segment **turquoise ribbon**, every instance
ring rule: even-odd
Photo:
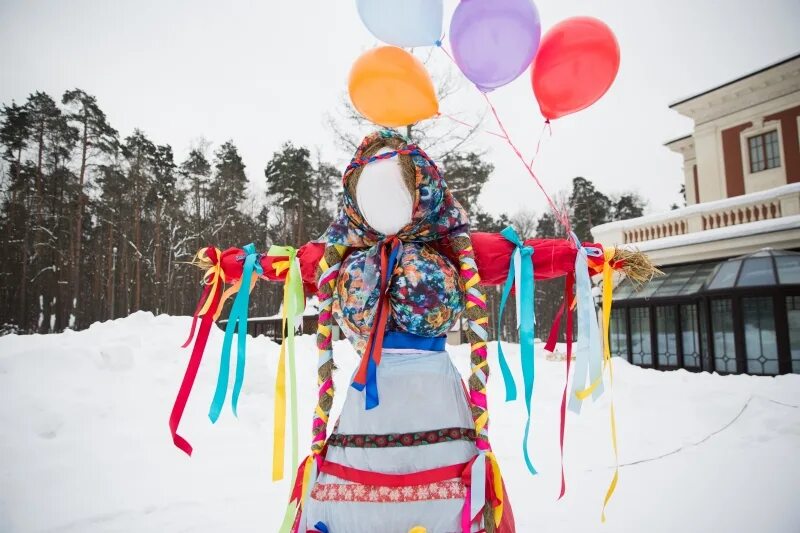
[[[226,396],[229,379],[230,354],[234,331],[238,329],[237,346],[237,361],[236,372],[232,397],[232,408],[234,416],[238,416],[237,412],[238,402],[244,378],[247,326],[251,279],[254,272],[260,275],[264,273],[259,261],[259,255],[256,251],[254,243],[244,246],[243,268],[241,285],[233,303],[226,327],[221,356],[218,378],[215,392],[209,412],[209,418],[213,424],[219,417]]]
[[[510,261],[508,273],[501,298],[498,320],[498,328],[502,323],[503,312],[512,287],[516,283],[518,321],[521,362],[527,416],[522,445],[526,466],[531,474],[537,474],[529,455],[528,443],[531,421],[531,402],[533,393],[535,376],[534,347],[534,269],[532,259],[534,248],[524,245],[514,228],[510,226],[501,231],[501,235],[515,246]],[[506,401],[516,400],[517,394],[516,386],[498,335],[498,358],[506,390]]]
[[[592,392],[592,397],[595,401],[603,393],[602,374],[602,345],[592,293],[592,287],[588,269],[588,251],[572,234],[578,248],[575,263],[577,312],[578,320],[578,336],[576,344],[576,363],[569,403],[569,409],[576,413],[580,412],[582,401],[576,394],[587,387],[587,374],[590,383],[600,380],[598,384]]]

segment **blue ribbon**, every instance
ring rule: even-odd
[[[400,331],[387,331],[384,337],[383,349],[409,349],[439,352],[444,351],[446,346],[446,336],[432,337],[424,337],[411,333]]]
[[[221,356],[218,378],[215,392],[209,412],[209,417],[213,424],[219,417],[226,396],[229,379],[230,354],[234,331],[238,329],[237,346],[237,364],[232,399],[232,408],[234,416],[238,416],[237,412],[238,402],[244,378],[247,326],[251,279],[254,272],[260,275],[264,272],[258,260],[261,256],[256,251],[254,244],[250,243],[243,248],[245,255],[241,258],[244,262],[240,288],[233,302],[226,327]]]
[[[578,336],[576,344],[576,363],[569,403],[569,409],[576,413],[580,412],[582,401],[576,394],[587,386],[587,376],[590,384],[600,380],[592,393],[592,397],[595,401],[603,393],[602,372],[602,346],[592,293],[592,287],[588,269],[588,256],[603,252],[595,249],[583,247],[573,232],[572,237],[578,247],[575,264],[576,286],[576,296],[578,323]]]
[[[319,533],[329,533],[329,529],[328,528],[324,523],[320,521],[315,524],[314,527]]]
[[[535,380],[534,343],[534,269],[532,259],[534,247],[526,246],[512,226],[501,231],[501,235],[515,246],[510,261],[508,273],[501,298],[498,320],[498,324],[502,324],[503,313],[512,285],[516,285],[517,297],[517,313],[518,319],[521,361],[527,416],[522,446],[526,466],[531,474],[537,474],[529,455],[528,446],[531,418],[531,403]],[[518,395],[514,379],[505,356],[498,335],[498,358],[506,390],[506,401],[514,401]]]

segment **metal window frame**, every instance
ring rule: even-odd
[[[750,170],[750,174],[761,172],[775,168],[779,168],[781,165],[780,148],[780,142],[778,136],[778,128],[747,137],[748,145],[748,161]],[[766,149],[767,141],[767,136],[775,133],[775,139],[777,146],[778,157],[777,158],[777,164],[774,166],[769,166],[769,160]],[[753,162],[753,150],[754,148],[759,151],[763,162],[763,168],[759,169],[754,169]],[[761,138],[761,143],[760,147],[752,147],[752,141]]]
[[[627,299],[614,304],[614,308],[624,310],[623,318],[626,322],[627,340],[627,360],[633,365],[632,341],[631,308],[648,308],[649,317],[652,364],[639,366],[664,370],[671,370],[677,368],[658,364],[656,307],[665,306],[675,306],[676,343],[678,355],[678,367],[691,372],[716,372],[720,374],[746,374],[746,352],[742,306],[742,299],[752,297],[772,297],[778,357],[778,375],[792,373],[791,350],[786,302],[786,296],[800,297],[800,284],[798,285],[783,285],[705,290],[700,295],[653,298]],[[718,371],[715,366],[715,349],[713,339],[714,332],[711,301],[718,299],[727,299],[731,301],[736,368],[734,372]],[[686,368],[681,323],[681,305],[694,305],[697,316],[694,326],[697,330],[699,366]],[[705,323],[706,341],[704,344],[701,320]]]

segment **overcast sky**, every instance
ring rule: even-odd
[[[243,154],[250,180],[263,190],[263,166],[285,140],[321,149],[325,157],[342,166],[351,156],[336,150],[331,133],[324,127],[324,114],[336,106],[345,88],[350,66],[360,53],[378,44],[358,18],[354,0],[175,1],[0,0],[0,102],[23,101],[31,91],[44,90],[58,100],[65,89],[79,87],[96,96],[112,123],[125,136],[140,127],[156,142],[172,144],[180,161],[194,140],[202,136],[216,144],[232,138]],[[663,147],[663,142],[691,132],[692,122],[667,108],[670,103],[730,80],[800,51],[800,3],[796,0],[537,0],[544,30],[567,16],[594,15],[612,26],[621,44],[621,67],[616,82],[602,100],[589,109],[553,122],[553,136],[546,139],[536,164],[537,173],[551,193],[568,187],[573,176],[586,176],[607,193],[635,190],[649,200],[649,211],[664,210],[679,199],[678,191],[682,182],[681,157]],[[545,210],[545,200],[503,141],[483,133],[474,143],[497,168],[480,201],[493,213],[523,209]],[[543,123],[526,74],[491,95],[515,142],[525,151],[532,154]],[[467,86],[442,105],[443,113],[481,113],[484,104],[473,87]],[[457,1],[445,1],[445,32]],[[446,59],[436,50],[433,66]]]

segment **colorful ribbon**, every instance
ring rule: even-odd
[[[569,272],[566,276],[563,302],[559,308],[553,321],[548,339],[544,348],[547,352],[555,352],[562,319],[566,311],[567,316],[565,332],[566,338],[566,366],[565,379],[560,408],[560,429],[559,433],[561,480],[561,485],[558,499],[564,496],[566,490],[564,460],[564,448],[566,412],[568,387],[572,354],[572,309],[574,302],[574,272]]]
[[[481,450],[466,467],[461,477],[466,487],[466,495],[461,515],[462,533],[470,533],[472,524],[479,519],[488,500],[493,508],[493,518],[496,527],[500,525],[503,513],[503,501],[504,497],[502,477],[497,459],[493,452],[485,450]]]
[[[291,430],[291,471],[295,471],[298,466],[297,386],[295,352],[295,334],[297,317],[302,315],[305,308],[305,299],[301,271],[296,249],[292,247],[272,245],[266,254],[269,256],[287,257],[286,260],[273,262],[273,267],[277,276],[286,271],[284,283],[282,311],[282,329],[283,335],[276,378],[273,437],[273,462],[272,481],[283,480],[285,458],[286,396],[286,356],[288,350]]]
[[[602,372],[602,349],[599,328],[592,295],[592,288],[588,268],[588,260],[587,253],[603,253],[598,249],[589,250],[580,245],[573,233],[577,247],[575,267],[576,281],[576,295],[579,333],[578,331],[576,365],[573,380],[572,391],[569,402],[569,409],[576,413],[580,412],[582,401],[590,395],[596,400],[603,393]],[[587,376],[591,384],[586,388]]]
[[[259,261],[260,255],[256,251],[254,244],[250,243],[243,248],[245,255],[241,258],[244,262],[242,276],[239,289],[232,306],[226,327],[220,361],[219,373],[215,392],[208,415],[212,423],[216,422],[219,417],[227,392],[229,378],[230,354],[234,331],[238,329],[237,346],[237,365],[231,401],[233,414],[237,416],[238,401],[244,377],[248,313],[250,292],[256,281],[263,271]]]
[[[373,322],[368,341],[358,369],[352,383],[352,387],[360,391],[365,391],[366,403],[366,410],[371,409],[379,405],[379,400],[377,382],[377,367],[380,363],[382,352],[383,340],[390,311],[388,292],[390,279],[399,258],[399,253],[402,248],[402,242],[395,236],[390,236],[377,245],[380,250],[380,290],[376,313]]]
[[[279,533],[292,533],[297,531],[301,531],[305,518],[303,514],[303,510],[314,481],[317,477],[317,474],[322,465],[323,459],[319,453],[311,453],[300,464],[295,475],[293,487],[288,505],[281,525],[279,529]]]
[[[530,458],[528,446],[531,418],[531,404],[535,378],[534,317],[534,271],[532,259],[534,248],[525,245],[513,227],[508,226],[500,234],[515,246],[511,256],[509,268],[500,303],[498,324],[502,324],[502,317],[512,285],[516,286],[517,323],[519,331],[520,352],[527,416],[522,445],[525,462],[530,474],[537,474]],[[506,389],[506,401],[516,400],[516,387],[498,335],[498,358]]]
[[[201,250],[197,253],[197,259],[202,262],[210,262],[212,266],[205,273],[203,279],[204,289],[194,315],[189,337],[182,347],[187,347],[194,337],[196,323],[198,317],[202,317],[199,331],[181,384],[169,418],[169,426],[174,444],[188,455],[192,454],[192,447],[186,439],[177,434],[177,430],[181,420],[199,368],[210,331],[215,313],[220,302],[221,289],[225,280],[225,274],[219,263],[221,252],[217,248],[209,247]]]
[[[604,367],[608,367],[609,377],[610,411],[610,422],[611,434],[615,463],[615,471],[605,496],[600,520],[605,523],[605,510],[616,488],[619,476],[619,465],[613,392],[613,366],[610,348],[610,323],[613,294],[612,263],[615,252],[613,247],[604,249],[604,260],[602,278],[602,317],[604,356]]]

